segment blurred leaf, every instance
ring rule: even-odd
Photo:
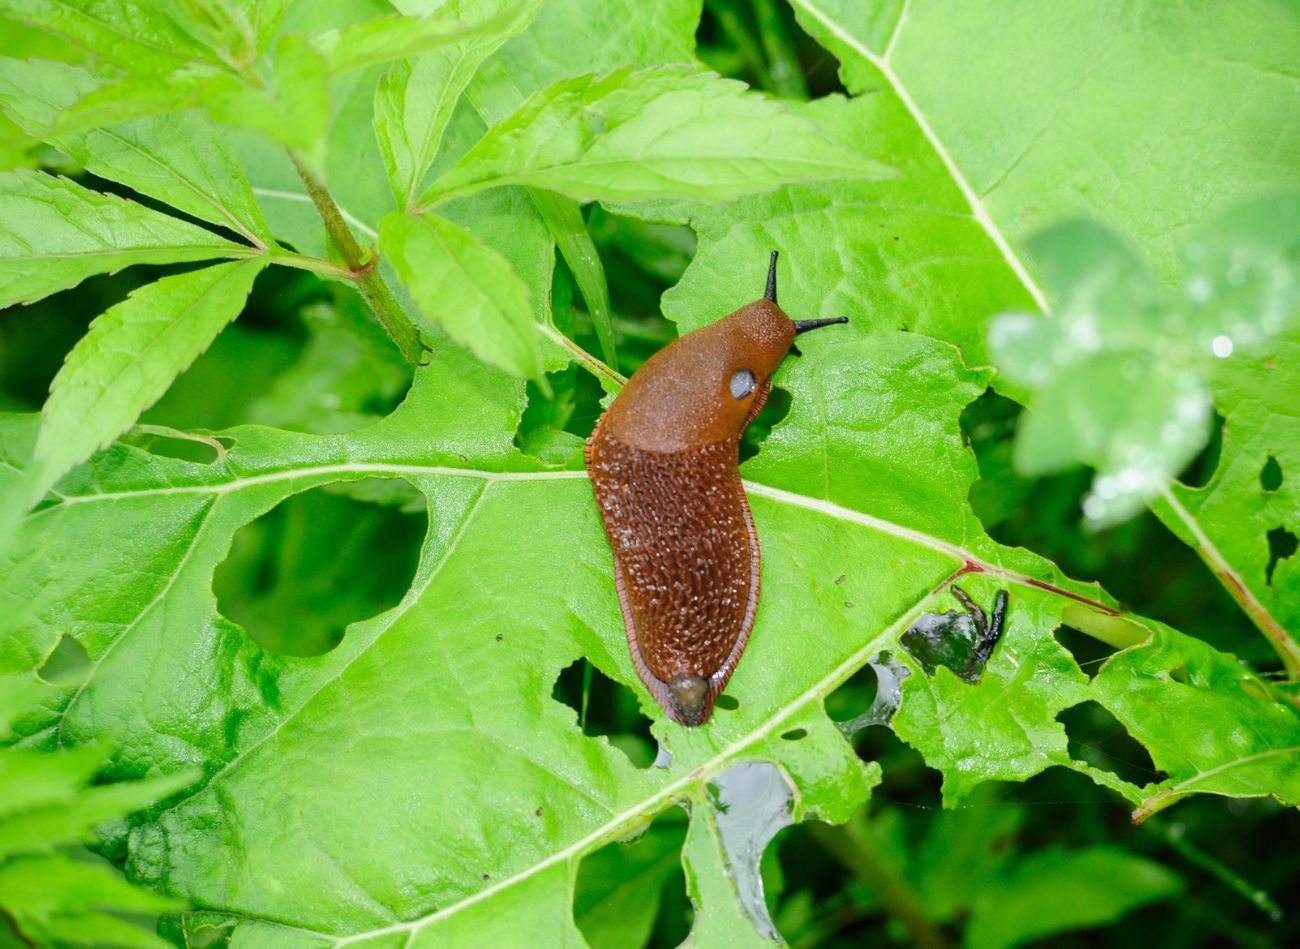
[[[421,199],[423,206],[504,184],[521,184],[560,192],[579,200],[625,201],[677,195],[718,201],[751,191],[770,189],[787,180],[834,178],[874,178],[889,174],[881,165],[823,140],[814,128],[764,98],[745,94],[743,85],[686,67],[662,67],[638,72],[626,67],[601,77],[585,76],[559,82],[530,98],[512,117],[497,125],[450,171],[437,179]]]
[[[1187,299],[1173,299],[1159,291],[1138,260],[1110,233],[1089,222],[1072,222],[1050,229],[1028,245],[1056,303],[1053,320],[1018,314],[998,317],[990,326],[990,348],[1003,371],[1013,383],[1035,392],[1032,407],[1022,423],[1015,450],[1016,468],[1023,474],[1044,474],[1084,462],[1097,469],[1097,478],[1083,504],[1084,515],[1095,528],[1125,520],[1159,495],[1209,440],[1212,405],[1208,382],[1215,361],[1276,334],[1300,308],[1300,192],[1252,204],[1200,227],[1185,249],[1191,265],[1185,281]]]
[[[240,312],[255,277],[266,264],[260,259],[224,264],[162,279],[139,290],[95,320],[86,336],[74,347],[51,387],[51,395],[43,410],[43,423],[36,445],[29,498],[36,502],[67,470],[107,444],[133,423],[140,413],[160,397],[177,374],[185,369]]]
[[[69,752],[49,752],[26,748],[0,747],[0,913],[0,935],[10,935],[29,945],[106,945],[166,947],[166,942],[122,916],[142,917],[182,908],[181,901],[133,887],[110,865],[73,845],[92,838],[94,827],[110,819],[122,817],[193,784],[199,775],[193,768],[140,781],[86,786],[106,757],[101,747],[87,746]],[[0,682],[0,710],[4,710],[5,729],[25,703],[37,697],[29,682]]]
[[[202,99],[214,120],[237,127],[251,129],[299,153],[318,175],[323,167],[330,112],[327,61],[304,37],[289,35],[278,40],[274,48],[275,68],[268,89],[254,88],[229,75],[217,76],[203,86]]]
[[[63,178],[22,170],[0,175],[0,307],[31,302],[71,286],[96,273],[113,272],[135,264],[181,262],[249,254],[253,251],[176,218],[160,214],[132,201],[91,191]]]
[[[81,0],[75,4],[56,0],[9,0],[5,13],[23,23],[58,34],[128,73],[153,74],[168,72],[187,62],[212,59],[212,51],[191,36],[158,4],[143,4],[122,0]]]
[[[979,891],[967,931],[966,944],[974,949],[1003,949],[1064,931],[1096,926],[1115,921],[1134,908],[1178,895],[1182,889],[1182,880],[1158,863],[1131,855],[1117,848],[1096,848],[1071,852],[1053,848],[1029,856],[1017,865],[1013,872]]]
[[[315,42],[327,58],[330,71],[336,74],[363,67],[404,59],[450,45],[460,45],[476,39],[499,44],[514,32],[523,8],[496,3],[487,7],[488,15],[467,21],[463,17],[461,4],[444,4],[428,16],[394,16],[372,19],[316,37]]]

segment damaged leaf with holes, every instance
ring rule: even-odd
[[[1292,392],[1294,329],[1268,323],[1285,201],[1254,203],[1202,231],[1187,226],[1288,184],[1287,34],[1273,5],[1213,18],[1191,7],[1135,17],[1119,4],[998,18],[977,4],[665,0],[662,4],[453,0],[431,17],[415,2],[368,22],[369,4],[93,5],[94,17],[27,0],[0,14],[0,111],[36,148],[22,158],[42,170],[0,174],[14,213],[0,220],[0,284],[29,305],[0,315],[0,499],[31,493],[34,460],[52,486],[27,513],[0,508],[0,704],[17,695],[2,753],[32,763],[67,800],[41,812],[79,821],[77,834],[32,833],[42,861],[93,869],[99,942],[184,945],[808,945],[900,940],[1002,946],[1141,923],[1181,943],[1295,941],[1258,911],[1297,886],[1291,855],[1300,728],[1294,684],[1242,647],[1246,614],[1274,641],[1295,623],[1295,432],[1281,418]],[[707,727],[668,723],[635,676],[580,447],[620,380],[671,339],[756,298],[770,251],[782,251],[782,304],[796,319],[849,316],[850,324],[786,361],[740,455],[763,554],[763,591],[752,640]],[[989,321],[1092,286],[1052,282],[1028,235],[1079,214],[1114,226],[1128,250],[1086,228],[1066,262],[1124,303],[1115,334],[1154,388],[1122,421],[1157,434],[1182,366],[1143,296],[1185,266],[1206,280],[1174,286],[1209,299],[1177,344],[1199,352],[1197,384],[1224,418],[1203,485],[1173,485],[1155,510],[1217,577],[1238,579],[1239,609],[1195,559],[1177,561],[1143,524],[1087,536],[1077,533],[1078,479],[1029,476],[1055,503],[1005,490],[996,519],[971,503],[994,479],[990,442],[1009,471],[1017,400],[1040,390],[1034,363],[1073,371],[1081,354],[1055,340],[1030,354],[1024,376],[990,369]],[[376,314],[418,326],[422,357],[408,360]],[[972,609],[995,613],[1005,596],[1006,629],[986,655]],[[994,398],[1011,420],[991,435],[970,421]],[[70,367],[43,422],[38,410],[67,353]],[[1173,440],[1179,459],[1208,429],[1190,425]],[[1060,462],[1062,426],[1036,443]],[[84,808],[98,794],[123,796],[111,812]]]

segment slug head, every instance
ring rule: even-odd
[[[624,444],[645,450],[667,452],[695,448],[737,438],[764,404],[772,375],[788,353],[795,352],[795,334],[826,325],[848,321],[843,317],[824,320],[792,321],[776,303],[776,255],[773,251],[765,297],[739,309],[711,325],[682,336],[655,354],[633,375],[604,418],[609,433]]]

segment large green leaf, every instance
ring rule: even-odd
[[[129,729],[117,767],[133,773],[184,748],[210,771],[206,786],[133,837],[131,867],[142,879],[243,920],[251,935],[312,944],[311,933],[470,940],[572,939],[570,903],[579,859],[745,760],[773,761],[796,793],[792,817],[845,820],[876,779],[821,708],[823,699],[867,660],[888,649],[921,612],[947,609],[946,582],[965,570],[967,591],[986,604],[996,588],[1011,588],[1009,630],[978,686],[913,669],[905,685],[899,730],[945,772],[945,793],[959,801],[982,779],[1026,776],[1054,764],[1082,770],[1139,802],[1193,776],[1238,770],[1232,793],[1278,793],[1292,800],[1300,717],[1253,678],[1231,710],[1212,700],[1141,735],[1172,780],[1140,789],[1070,759],[1057,713],[1091,697],[1137,733],[1146,709],[1129,693],[1090,683],[1051,634],[1062,618],[1120,642],[1149,636],[1186,653],[1181,636],[1119,621],[1095,589],[1068,582],[1039,559],[989,542],[964,505],[975,468],[958,431],[957,415],[987,377],[962,368],[954,349],[913,334],[855,332],[812,339],[782,381],[795,395],[793,413],[746,471],[764,554],[764,595],[753,640],[728,690],[740,703],[700,730],[669,725],[640,687],[627,652],[590,488],[581,473],[542,471],[511,447],[508,433],[521,408],[520,390],[455,348],[438,353],[392,418],[349,436],[304,436],[256,428],[233,429],[234,449],[212,466],[196,466],[117,447],[60,485],[63,500],[29,519],[18,549],[45,552],[6,564],[3,600],[30,632],[7,643],[5,668],[29,668],[53,647],[72,603],[93,668],[90,678],[47,699],[51,713],[29,727],[75,745],[113,721]],[[315,485],[379,475],[404,478],[427,496],[431,531],[411,590],[395,610],[353,626],[335,651],[312,661],[265,654],[214,609],[209,582],[236,529],[291,494]],[[638,771],[609,743],[580,734],[571,711],[549,697],[557,673],[580,655],[636,690],[673,762],[668,770]],[[698,880],[702,919],[752,920],[740,892],[715,884],[728,851],[687,842],[688,878]],[[74,574],[57,569],[63,537],[98,537]],[[1201,676],[1242,675],[1231,658],[1200,647]],[[1182,748],[1207,731],[1238,737],[1181,764]],[[22,465],[31,429],[10,425],[8,458]],[[274,866],[282,887],[269,890],[241,868]],[[1167,668],[1137,649],[1128,678]]]
[[[1161,277],[1175,275],[1179,231],[1232,204],[1294,183],[1297,129],[1283,119],[1294,110],[1298,95],[1287,65],[1294,60],[1294,14],[1286,4],[1257,0],[1236,6],[1230,19],[1198,6],[1133,5],[1113,0],[1065,10],[1056,5],[1029,5],[1013,11],[955,0],[897,0],[868,10],[855,0],[789,0],[801,24],[841,61],[841,77],[853,95],[879,89],[897,100],[961,189],[972,214],[1006,253],[1008,264],[1034,286],[1019,258],[1020,242],[1048,223],[1074,216],[1095,217],[1131,237]],[[962,63],[959,78],[947,65]]]

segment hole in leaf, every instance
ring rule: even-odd
[[[651,721],[642,712],[635,693],[631,688],[610,678],[586,659],[578,659],[559,673],[551,697],[575,711],[583,734],[591,737],[605,736],[614,747],[622,751],[637,768],[648,768],[656,757],[656,743],[650,732]]]
[[[828,713],[845,736],[851,739],[860,731],[871,726],[888,726],[900,703],[902,682],[912,673],[887,651],[881,651],[829,697],[826,706]]]
[[[221,614],[243,627],[255,643],[271,652],[301,657],[322,655],[337,646],[349,624],[375,615],[397,604],[410,586],[428,524],[423,507],[414,516],[389,504],[365,502],[357,498],[373,496],[399,501],[414,489],[402,479],[367,479],[347,486],[348,495],[319,487],[293,496],[235,533],[229,554],[214,573],[213,587]]]
[[[1059,644],[1070,653],[1079,667],[1090,679],[1095,678],[1102,664],[1117,651],[1114,647],[1100,641],[1072,627],[1062,625],[1055,630],[1054,635]]]
[[[1179,480],[1187,486],[1198,488],[1207,485],[1218,467],[1222,448],[1225,419],[1220,413],[1214,412],[1211,435],[1206,445],[1181,473]]]
[[[863,666],[825,699],[825,708],[828,715],[834,722],[845,722],[857,717],[872,706],[879,688],[879,680],[874,666],[869,662]]]
[[[768,397],[763,407],[744,433],[739,447],[740,459],[742,463],[757,454],[763,441],[767,438],[773,428],[788,415],[791,405],[791,395],[784,389],[773,385],[769,391]]]
[[[1297,551],[1298,543],[1296,535],[1285,528],[1279,527],[1271,530],[1267,533],[1267,538],[1269,550],[1269,562],[1266,568],[1266,583],[1272,587],[1274,571],[1278,563],[1292,556]]]
[[[937,809],[941,807],[942,773],[926,764],[922,755],[899,738],[890,727],[871,726],[858,730],[852,742],[859,759],[880,763],[882,771],[882,784],[872,793],[873,800],[899,803],[915,807]]]
[[[781,739],[789,741],[796,741],[801,740],[807,737],[808,733],[807,729],[803,728],[798,728],[786,732],[781,735]]]
[[[1261,470],[1259,478],[1261,487],[1265,492],[1273,492],[1280,488],[1283,478],[1281,467],[1274,455],[1270,455]]]
[[[228,436],[214,436],[188,433],[162,426],[138,425],[120,440],[138,447],[152,455],[177,459],[194,463],[208,465],[218,461],[234,445],[235,439]]]
[[[553,393],[553,398],[547,398],[533,381],[527,384],[527,404],[514,438],[517,448],[549,464],[581,463],[585,438],[592,432],[603,409],[600,403],[603,392],[595,378],[586,371],[578,372],[576,365],[562,371],[547,374]]]
[[[1129,735],[1126,728],[1105,708],[1097,702],[1090,700],[1063,710],[1056,716],[1066,729],[1069,752],[1072,758],[1113,774],[1123,780],[1140,787],[1163,778],[1163,773],[1157,772],[1147,749]]]
[[[80,641],[66,632],[37,671],[39,677],[52,685],[61,686],[76,685],[83,681],[91,665],[91,660],[87,651]]]
[[[740,706],[739,701],[731,695],[724,693],[718,697],[715,703],[715,708],[730,711],[736,711]]]
[[[1189,680],[1188,670],[1185,665],[1180,664],[1169,671],[1169,675],[1170,679],[1181,684],[1187,684]]]
[[[630,841],[613,842],[584,857],[577,871],[572,917],[590,947],[639,946],[679,946],[688,936],[694,915],[686,894],[686,882],[680,858],[687,827],[686,811],[673,807],[657,817],[643,832]]]

